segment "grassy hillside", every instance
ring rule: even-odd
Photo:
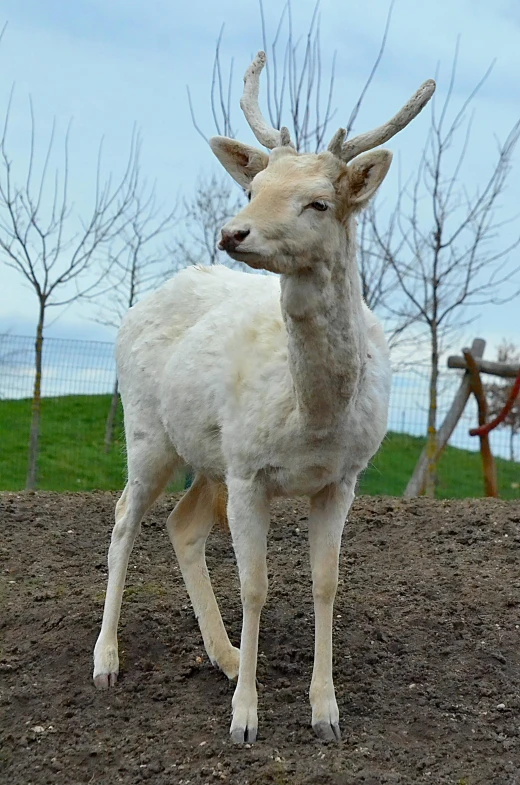
[[[119,489],[124,484],[125,472],[124,439],[122,428],[122,413],[118,412],[116,440],[110,453],[106,455],[103,450],[105,423],[110,403],[110,396],[68,396],[42,399],[41,434],[38,479],[38,487],[47,490],[70,490]],[[25,399],[19,400],[0,401],[0,490],[17,490],[24,488],[27,465],[27,453],[31,408],[31,401]]]
[[[42,401],[41,444],[38,487],[47,490],[115,490],[123,487],[125,474],[124,439],[122,429],[122,412],[118,413],[116,440],[109,455],[103,452],[105,422],[110,403],[110,396],[67,396],[58,398],[49,398]],[[401,495],[410,476],[424,443],[422,439],[402,434],[390,433],[360,483],[360,493]],[[21,490],[25,482],[30,416],[30,400],[0,401],[0,490]],[[460,498],[483,495],[480,455],[449,447],[443,457],[440,468],[438,494],[439,498]],[[520,464],[498,459],[497,464],[501,497],[507,499],[520,498]]]
[[[380,450],[361,479],[359,486],[360,493],[371,495],[386,494],[397,496],[402,495],[425,443],[425,439],[397,433],[389,433]],[[438,498],[463,498],[484,496],[483,488],[482,467],[480,454],[449,447],[444,451],[439,467]],[[520,463],[496,458],[496,462],[500,497],[504,499],[520,499]]]

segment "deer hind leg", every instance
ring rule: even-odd
[[[116,506],[115,519],[108,555],[108,581],[101,630],[94,649],[94,684],[99,689],[107,689],[116,683],[119,670],[117,632],[128,562],[143,516],[164,489],[179,460],[162,434],[145,431],[141,422],[137,431],[127,426],[128,482]]]
[[[312,725],[317,737],[327,741],[340,740],[339,713],[334,688],[332,670],[332,643],[333,605],[337,589],[339,557],[342,533],[348,512],[354,496],[354,483],[344,483],[340,485],[329,486],[312,498],[308,525],[315,615],[315,646],[314,665],[309,696],[312,709]]]
[[[167,528],[201,632],[207,654],[213,664],[217,665],[229,679],[234,680],[238,676],[240,652],[230,642],[222,620],[212,587],[205,559],[205,546],[206,540],[216,520],[223,515],[221,509],[223,502],[220,486],[199,475],[170,515],[167,522]]]

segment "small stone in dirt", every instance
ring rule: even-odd
[[[506,708],[504,703],[499,703],[496,707],[498,711],[504,710]]]

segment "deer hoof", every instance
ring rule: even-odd
[[[117,682],[118,674],[113,672],[114,673],[106,673],[98,674],[93,678],[95,687],[99,690],[105,690],[109,688],[114,686]]]
[[[335,741],[339,742],[341,739],[341,735],[339,723],[330,723],[325,721],[321,721],[313,725],[314,732],[319,739],[323,741]]]

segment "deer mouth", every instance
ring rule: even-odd
[[[268,257],[255,251],[237,248],[234,250],[227,250],[226,252],[233,260],[242,262],[255,269],[260,269],[265,268],[268,260]]]

